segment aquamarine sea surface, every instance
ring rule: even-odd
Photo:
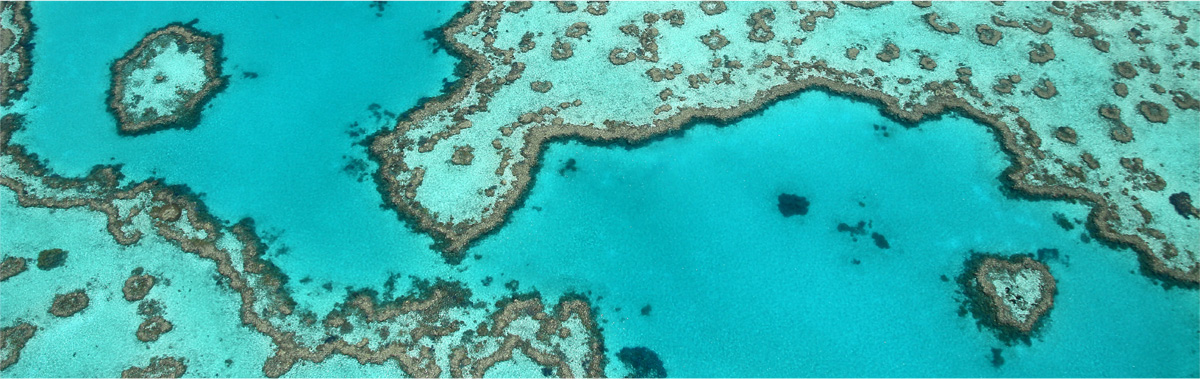
[[[26,129],[13,137],[60,175],[81,177],[96,164],[120,164],[128,179],[160,178],[196,190],[213,215],[225,220],[254,218],[300,307],[326,313],[353,288],[399,294],[409,290],[413,278],[460,280],[480,299],[498,299],[509,293],[509,281],[553,299],[567,293],[586,293],[598,310],[613,377],[626,373],[615,353],[624,347],[645,346],[661,356],[669,376],[768,377],[824,376],[1200,377],[1200,296],[1195,289],[1165,288],[1140,273],[1135,252],[1101,245],[1083,227],[1088,205],[1017,199],[1006,195],[998,176],[1010,164],[987,127],[954,115],[905,126],[890,120],[871,104],[820,92],[804,92],[729,125],[696,124],[676,134],[630,148],[563,141],[548,147],[527,198],[498,231],[474,245],[461,265],[445,264],[429,236],[415,231],[384,205],[370,174],[376,169],[360,143],[368,134],[394,125],[398,114],[443,91],[458,62],[424,34],[448,21],[464,5],[450,2],[390,3],[382,11],[360,2],[328,3],[123,2],[119,3],[35,3],[36,32]],[[94,212],[27,209],[16,206],[12,190],[0,189],[0,249],[26,256],[34,246],[60,245],[73,252],[68,267],[81,278],[102,271],[121,277],[144,262],[179,279],[167,286],[181,305],[166,310],[178,329],[163,336],[190,360],[188,376],[261,376],[261,364],[271,353],[270,340],[239,324],[236,295],[213,280],[213,264],[154,240],[131,248],[119,247],[104,230],[104,216]],[[212,99],[194,130],[173,129],[138,137],[121,137],[105,104],[110,65],[148,31],[171,22],[195,20],[197,29],[222,34],[229,87]],[[1059,285],[1052,312],[1029,344],[1006,345],[958,311],[963,298],[954,280],[970,253],[1034,254],[1040,249],[1056,249],[1060,256],[1047,262]],[[5,376],[91,376],[124,368],[111,362],[115,355],[155,356],[128,336],[103,332],[106,323],[140,323],[130,312],[100,309],[66,327],[41,329]],[[344,357],[298,365],[289,376],[398,376],[393,367],[365,366]],[[0,294],[3,307],[44,308],[62,285],[101,285],[82,279],[36,291]],[[782,192],[802,196],[812,203],[806,216],[782,217],[776,203]],[[879,248],[869,236],[838,232],[838,224],[858,225],[886,237],[889,248]],[[1054,221],[1055,212],[1077,222],[1069,231]],[[12,325],[15,312],[0,311],[0,324]],[[994,366],[992,348],[1000,348],[1004,364]],[[12,279],[33,281],[36,272]]]

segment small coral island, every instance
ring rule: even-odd
[[[226,77],[221,76],[220,35],[211,35],[194,29],[190,24],[173,23],[149,33],[133,48],[114,63],[111,69],[112,79],[108,106],[118,120],[119,132],[124,135],[138,135],[175,127],[182,128],[194,127],[198,123],[200,108],[226,85]]]
[[[967,296],[966,306],[981,324],[997,330],[1001,339],[1008,342],[1020,339],[1025,341],[1040,324],[1039,322],[1053,306],[1053,298],[1056,292],[1056,281],[1044,264],[1026,256],[1020,255],[1007,258],[998,256],[976,254],[966,262],[966,269],[959,279]]]

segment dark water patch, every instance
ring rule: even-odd
[[[493,283],[494,279],[492,276],[488,276],[481,280],[481,284],[486,287],[490,286]]]
[[[1061,213],[1055,212],[1053,215],[1054,221],[1061,227],[1065,230],[1069,231],[1075,229],[1075,224],[1070,221],[1065,215]]]
[[[511,291],[515,292],[519,290],[520,285],[518,280],[512,280],[506,283],[505,284],[505,288]]]
[[[856,258],[854,259],[852,259],[851,262],[854,265],[861,265],[862,261]]]
[[[940,280],[943,282],[950,282],[949,277],[943,274],[943,275],[940,276]]]
[[[645,347],[621,348],[617,355],[618,358],[631,372],[625,377],[630,378],[664,378],[667,374],[662,362],[656,353]]]
[[[38,256],[37,263],[37,267],[42,270],[48,270],[59,267],[65,264],[65,262],[68,256],[68,252],[64,250],[55,248],[56,249],[49,249],[41,251]]]
[[[859,221],[855,226],[851,226],[845,223],[839,223],[837,227],[837,231],[841,232],[845,232],[849,233],[854,236],[862,235],[866,235],[866,225],[867,225],[865,221]]]
[[[366,129],[362,128],[359,122],[355,121],[348,124],[345,131],[346,135],[352,138],[358,138],[366,135]]]
[[[259,77],[259,74],[255,72],[251,72],[247,71],[242,73],[242,77],[245,79],[255,79]]]
[[[552,368],[548,367],[542,367],[541,370],[542,375],[548,377],[552,377],[554,373]]]
[[[998,368],[1002,366],[1005,362],[1005,360],[1002,356],[1002,350],[998,348],[992,348],[991,351],[992,354],[991,361],[992,366]]]
[[[383,298],[388,299],[394,298],[394,292],[395,294],[397,280],[403,276],[397,273],[396,273],[390,273],[383,285],[384,291]]]
[[[565,176],[567,172],[577,172],[576,160],[570,157],[565,163],[558,171],[559,176]]]
[[[1037,249],[1036,255],[1038,261],[1058,260],[1060,256],[1058,249],[1048,248]]]
[[[1200,218],[1200,211],[1192,203],[1190,196],[1187,192],[1179,192],[1169,196],[1169,201],[1174,207],[1177,213],[1187,219],[1194,217]]]
[[[342,158],[345,163],[341,171],[347,175],[353,178],[358,182],[361,183],[367,180],[370,176],[369,167],[366,161],[360,158],[352,158],[343,154]]]
[[[1086,233],[1081,233],[1080,236],[1080,241],[1084,243],[1091,243],[1091,239],[1089,235]]]
[[[783,193],[778,196],[778,208],[781,214],[785,217],[790,217],[796,215],[807,215],[810,203],[805,197],[798,196],[793,194]]]
[[[650,315],[652,309],[651,305],[648,304],[646,305],[640,309],[640,313],[642,316],[646,316]]]
[[[377,122],[387,121],[389,123],[397,118],[398,114],[389,110],[383,109],[382,105],[375,103],[373,103],[368,106],[368,111],[370,112]]]
[[[873,124],[873,128],[876,132],[878,134],[882,136],[883,137],[890,137],[890,134],[887,130],[887,126],[878,124]]]
[[[388,1],[372,1],[369,5],[369,7],[376,10],[375,17],[382,17],[385,10],[387,6]]]
[[[138,308],[137,313],[144,316],[150,317],[162,314],[163,310],[161,303],[156,300],[145,300],[140,302],[139,301],[137,308]]]
[[[886,239],[882,234],[876,232],[872,232],[871,236],[876,246],[881,249],[889,249],[890,245]]]

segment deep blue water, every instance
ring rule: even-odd
[[[380,288],[390,275],[463,280],[480,298],[499,297],[510,279],[550,297],[570,291],[590,293],[597,301],[610,354],[625,346],[647,346],[658,353],[672,376],[1200,376],[1200,308],[1195,290],[1165,290],[1138,274],[1135,253],[1080,241],[1082,227],[1064,231],[1052,219],[1055,212],[1083,220],[1085,205],[1007,199],[997,178],[1008,162],[984,126],[951,116],[908,129],[887,120],[873,106],[813,91],[773,105],[761,114],[729,126],[696,125],[683,133],[630,150],[568,142],[551,145],[527,200],[505,227],[468,251],[481,257],[453,267],[442,263],[428,236],[413,232],[382,205],[374,183],[344,166],[366,155],[351,124],[369,133],[393,123],[383,112],[399,113],[441,90],[456,62],[422,36],[461,9],[458,3],[391,4],[380,16],[365,3],[39,3],[34,10],[37,32],[28,129],[16,137],[63,175],[81,175],[97,163],[119,163],[130,178],[161,177],[197,190],[215,215],[229,221],[251,216],[270,239],[272,260],[293,278],[312,278],[310,284],[290,283],[301,305],[323,310],[342,298],[342,291],[325,292],[319,286]],[[199,29],[224,34],[225,72],[233,77],[228,89],[214,98],[195,130],[171,130],[140,137],[120,137],[104,103],[109,64],[152,28],[195,18]],[[970,318],[958,316],[957,284],[939,279],[958,275],[969,252],[1030,253],[1046,248],[1059,249],[1063,258],[1048,263],[1060,288],[1049,321],[1030,345],[1005,346]],[[804,196],[812,203],[807,215],[783,218],[775,204],[781,192]],[[890,249],[836,230],[837,224],[863,221],[888,239]],[[998,369],[991,364],[991,348],[1002,348],[1006,363]],[[231,375],[259,375],[252,363],[233,367]],[[577,171],[557,172],[569,158],[577,161]],[[62,221],[62,229],[41,228],[46,234],[62,234],[73,223]],[[50,352],[31,345],[21,359]],[[64,218],[61,213],[30,213],[30,217]],[[201,317],[237,317],[232,314],[193,313]],[[611,354],[610,370],[621,365]],[[498,284],[478,284],[492,276]]]

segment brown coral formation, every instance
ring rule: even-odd
[[[1195,99],[1188,93],[1182,90],[1174,90],[1169,92],[1172,96],[1172,100],[1180,110],[1200,110],[1200,100]]]
[[[637,58],[637,52],[628,52],[621,48],[614,48],[610,53],[608,57],[609,61],[614,65],[623,65],[635,61]]]
[[[923,20],[933,29],[946,34],[956,34],[960,32],[959,26],[955,22],[950,22],[945,25],[942,25],[938,23],[939,14],[935,12],[931,12],[922,16]]]
[[[589,1],[587,6],[585,10],[586,12],[595,16],[601,16],[607,13],[607,8],[608,4],[607,1]]]
[[[1127,79],[1131,79],[1135,78],[1138,74],[1138,72],[1134,66],[1128,61],[1123,61],[1125,62],[1120,62],[1114,65],[1114,69],[1117,74],[1123,78]]]
[[[548,81],[532,81],[531,84],[531,89],[536,92],[543,93],[549,92],[553,88],[553,84]]]
[[[1049,99],[1058,94],[1057,89],[1053,82],[1048,79],[1040,79],[1038,86],[1034,87],[1033,90],[1034,94],[1040,98],[1045,99]]]
[[[147,319],[140,324],[136,332],[136,337],[143,342],[150,342],[157,341],[161,335],[170,331],[173,329],[173,324],[160,315],[156,315]]]
[[[1037,64],[1042,64],[1051,60],[1056,57],[1055,51],[1051,45],[1044,43],[1042,43],[1035,46],[1029,53],[1029,62]]]
[[[1057,128],[1054,134],[1055,138],[1065,143],[1076,144],[1078,136],[1074,129],[1065,126]]]
[[[31,59],[32,39],[34,28],[30,21],[31,15],[27,2],[9,1],[2,4],[3,9],[12,11],[15,30],[0,29],[0,51],[11,49],[16,57],[18,69],[12,71],[7,63],[0,70],[0,105],[6,106],[11,105],[13,101],[21,98],[28,88],[26,82],[31,72],[32,61]]]
[[[81,289],[64,294],[60,294],[55,296],[51,307],[48,312],[58,317],[70,317],[86,308],[89,304],[90,300],[86,293]]]
[[[128,301],[135,301],[142,300],[149,292],[153,287],[156,281],[154,276],[141,273],[142,269],[138,268],[124,283],[122,290],[124,298]]]
[[[701,1],[699,5],[702,11],[707,15],[711,16],[716,15],[722,13],[727,10],[727,7],[723,1]]]
[[[570,58],[573,54],[573,46],[571,42],[566,42],[559,40],[553,44],[551,51],[551,55],[552,59],[557,60],[564,60]]]
[[[921,68],[927,70],[932,71],[937,67],[937,63],[931,58],[927,56],[921,56],[919,62]]]
[[[858,8],[863,9],[872,9],[880,7],[886,5],[891,4],[891,1],[843,1],[844,4]]]
[[[1049,33],[1053,26],[1053,24],[1051,21],[1044,19],[1035,19],[1032,21],[1027,21],[1023,24],[1032,31],[1039,34],[1044,35]]]
[[[702,43],[714,51],[718,50],[729,44],[728,40],[718,31],[720,30],[713,29],[706,35],[700,37]]]
[[[55,248],[40,251],[37,260],[37,267],[42,270],[49,270],[60,267],[65,264],[65,262],[69,254],[64,250]]]
[[[898,58],[900,50],[895,44],[889,42],[885,44],[883,50],[876,55],[877,59],[881,61],[886,63]]]
[[[965,271],[958,281],[964,286],[964,292],[967,296],[970,310],[981,323],[998,331],[1002,340],[1009,341],[1026,338],[1034,331],[1045,315],[1053,306],[1056,289],[1056,281],[1044,264],[1026,256],[1015,256],[1006,258],[997,256],[975,254],[967,262]]]
[[[685,13],[677,9],[664,12],[661,19],[668,22],[671,26],[679,27],[684,25],[686,21],[685,17]]]
[[[1139,102],[1138,109],[1139,113],[1143,115],[1146,119],[1148,121],[1152,123],[1166,123],[1169,117],[1169,112],[1167,108],[1157,103],[1146,101]]]
[[[980,43],[991,46],[996,46],[1003,37],[1003,33],[1000,31],[983,24],[978,24],[975,29]]]
[[[773,39],[775,34],[768,22],[775,21],[775,15],[773,9],[769,8],[764,8],[752,14],[746,23],[751,27],[748,37],[751,41],[765,43]]]
[[[558,10],[562,13],[570,13],[578,10],[578,6],[575,1],[553,1],[554,4]]]
[[[1178,214],[1182,216],[1186,219],[1192,218],[1193,217],[1200,218],[1200,209],[1198,209],[1193,204],[1190,195],[1186,192],[1179,192],[1169,196],[1169,201],[1172,205]]]
[[[4,370],[18,362],[20,357],[21,352],[26,344],[36,333],[37,327],[31,324],[24,322],[20,322],[13,326],[0,329],[0,353],[3,353],[3,357],[0,361],[0,371]]]
[[[1116,83],[1113,87],[1114,93],[1119,96],[1123,98],[1127,96],[1129,92],[1127,85],[1123,83]]]
[[[586,22],[576,22],[567,28],[564,34],[565,36],[573,38],[581,38],[589,32],[590,28]]]
[[[0,263],[0,282],[5,281],[27,270],[27,264],[25,259],[17,257],[11,257],[11,256],[3,259]]]
[[[122,371],[121,378],[180,378],[187,372],[187,366],[184,359],[172,357],[155,357],[150,360],[148,365],[144,367],[131,367]]]
[[[117,118],[120,133],[124,135],[139,135],[175,127],[187,128],[194,127],[199,121],[199,116],[204,104],[225,87],[228,78],[221,76],[221,49],[222,43],[219,35],[213,35],[199,31],[187,24],[173,23],[149,33],[111,67],[111,82],[108,101],[108,108]],[[157,54],[152,46],[165,40],[173,40],[183,48],[199,51],[205,65],[203,69],[206,79],[201,89],[194,93],[188,93],[172,112],[148,109],[148,113],[132,114],[126,103],[132,99],[126,99],[126,88],[130,73],[136,68],[146,67],[149,61]]]

